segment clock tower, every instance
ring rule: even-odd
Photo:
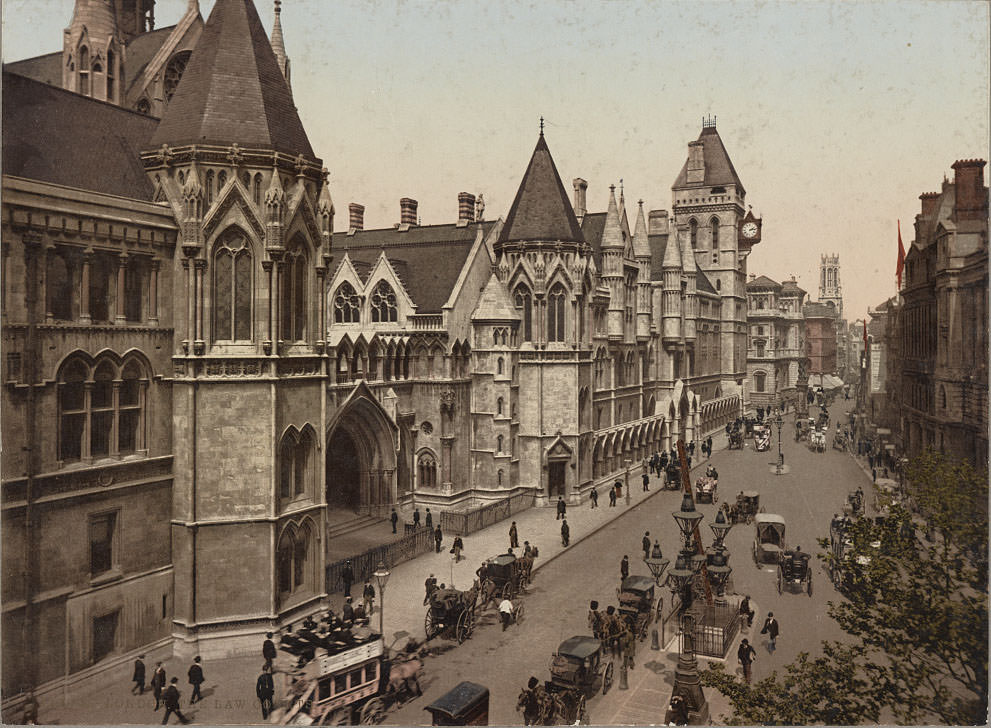
[[[721,298],[721,314],[719,335],[722,379],[720,385],[723,395],[736,391],[743,395],[742,387],[746,377],[747,331],[746,289],[746,261],[753,245],[761,241],[762,220],[755,217],[745,204],[745,189],[721,140],[714,118],[704,118],[698,139],[688,144],[688,157],[672,188],[674,224],[688,230],[687,241],[691,246],[699,269]]]

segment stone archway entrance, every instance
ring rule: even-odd
[[[358,511],[361,504],[361,486],[362,458],[350,433],[344,428],[338,427],[331,436],[327,449],[327,507],[353,511]]]

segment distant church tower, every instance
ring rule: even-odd
[[[842,292],[840,282],[839,255],[821,255],[819,298],[820,303],[833,302],[837,312],[837,319],[843,319],[843,307]]]

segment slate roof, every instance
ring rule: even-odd
[[[134,37],[126,46],[126,72],[125,77],[128,81],[128,94],[134,89],[134,85],[140,78],[142,73],[147,65],[168,39],[176,26],[172,25],[140,34]]]
[[[837,312],[835,306],[828,303],[814,302],[808,302],[803,308],[803,315],[807,318],[836,318]]]
[[[648,235],[648,240],[651,253],[651,281],[662,281],[662,271],[663,261],[667,246],[669,237],[669,232],[662,234],[658,234]]]
[[[580,230],[586,242],[591,246],[593,257],[598,270],[602,270],[601,261],[601,246],[606,216],[605,212],[601,213],[586,213],[583,217]]]
[[[700,186],[736,185],[741,193],[745,191],[741,182],[715,127],[704,127],[697,141],[703,142],[704,176],[703,182],[690,185],[687,181],[688,159],[684,164],[675,182],[673,187]]]
[[[500,243],[519,241],[541,241],[584,242],[582,232],[543,135],[541,134],[510,210],[499,238]]]
[[[2,95],[2,135],[3,173],[80,189],[149,201],[153,199],[154,191],[140,161],[140,151],[149,147],[149,141],[158,122],[152,118],[11,73],[3,73]]]
[[[346,250],[363,283],[367,283],[368,276],[383,250],[420,313],[439,313],[450,295],[472,247],[480,224],[484,235],[488,234],[496,221],[485,221],[460,227],[454,224],[415,226],[402,233],[393,228],[358,231],[350,236],[345,232],[334,233],[332,242],[337,264],[331,276],[335,275]]]
[[[716,294],[717,292],[705,274],[701,269],[697,269],[696,274],[696,290]]]
[[[796,292],[804,294],[807,293],[805,290],[798,286],[797,281],[790,279],[783,281],[781,288],[782,288],[782,292]]]
[[[314,159],[314,154],[296,110],[288,85],[282,73],[253,3],[249,0],[217,0],[176,91],[149,146],[153,148],[165,144],[210,143],[228,145],[235,142],[243,147],[271,149],[295,156],[300,153]]]
[[[780,289],[782,286],[778,283],[767,277],[768,276],[761,275],[755,279],[747,282],[746,286],[747,290],[759,288],[773,288]]]
[[[484,288],[471,318],[478,321],[509,320],[519,320],[520,316],[510,300],[508,293],[502,283],[498,279],[493,273]]]
[[[4,64],[3,71],[15,74],[50,85],[62,87],[62,51]]]

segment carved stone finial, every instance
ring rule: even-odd
[[[231,165],[236,167],[243,163],[244,159],[244,153],[236,142],[229,147],[228,154],[226,155],[228,160]]]
[[[156,155],[156,159],[162,164],[167,166],[171,164],[174,154],[168,144],[163,144]]]

